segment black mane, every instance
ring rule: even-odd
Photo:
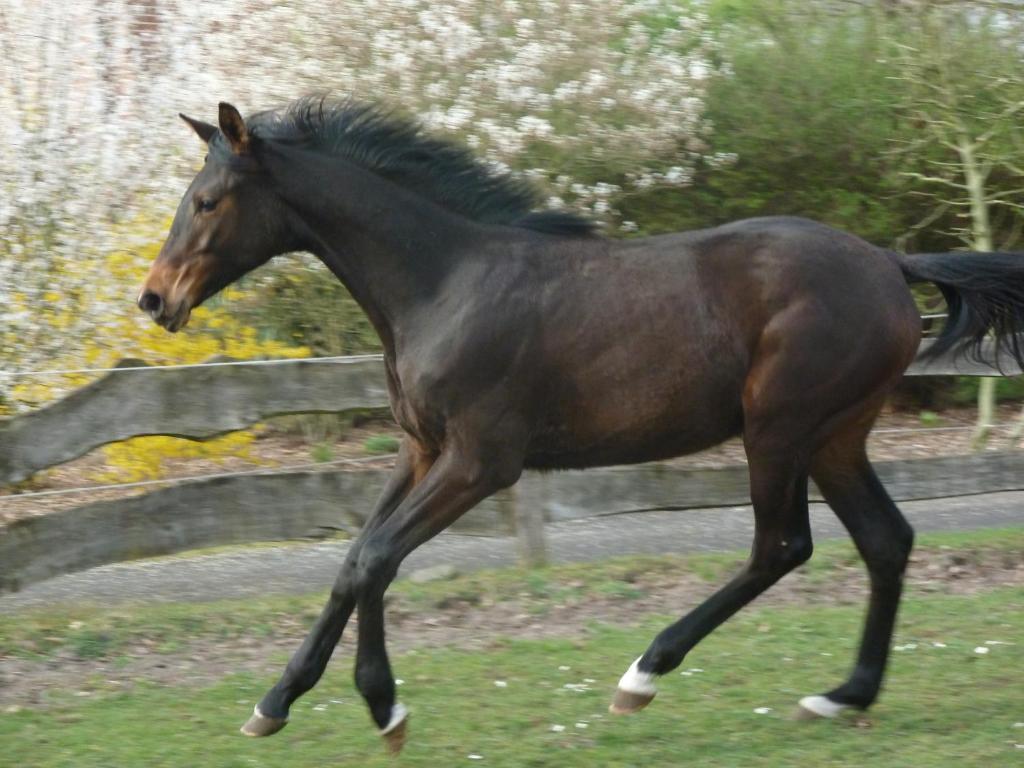
[[[553,234],[580,236],[594,233],[597,224],[577,215],[555,211],[536,211],[540,197],[530,184],[507,173],[494,170],[457,143],[429,135],[415,122],[379,106],[350,99],[334,100],[322,97],[304,97],[280,109],[259,112],[247,120],[248,127],[257,138],[306,148],[346,159],[419,193],[453,211],[482,223],[513,226]]]

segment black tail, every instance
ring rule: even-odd
[[[953,252],[942,254],[916,254],[899,256],[900,264],[909,282],[929,281],[937,285],[944,297],[948,308],[948,317],[940,335],[922,356],[935,357],[953,349],[976,360],[985,360],[981,350],[992,333],[995,341],[996,365],[1001,354],[1009,354],[1024,369],[1024,345],[1019,335],[1024,329],[1024,253],[1002,252]]]

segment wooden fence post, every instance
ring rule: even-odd
[[[544,511],[536,504],[521,504],[518,484],[500,493],[498,500],[504,518],[512,522],[516,535],[520,563],[527,567],[541,567],[547,564],[547,552],[544,525]]]

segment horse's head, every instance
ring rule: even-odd
[[[168,236],[143,285],[138,300],[138,306],[168,331],[175,332],[187,323],[192,309],[243,275],[259,266],[275,255],[292,249],[286,237],[286,211],[273,191],[259,160],[260,140],[251,133],[235,107],[221,102],[219,110],[219,127],[181,116],[208,146],[206,162],[189,186],[180,203]]]

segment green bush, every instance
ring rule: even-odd
[[[397,452],[400,444],[398,439],[389,435],[374,435],[369,437],[364,441],[363,448],[366,453],[373,454],[388,454]]]

